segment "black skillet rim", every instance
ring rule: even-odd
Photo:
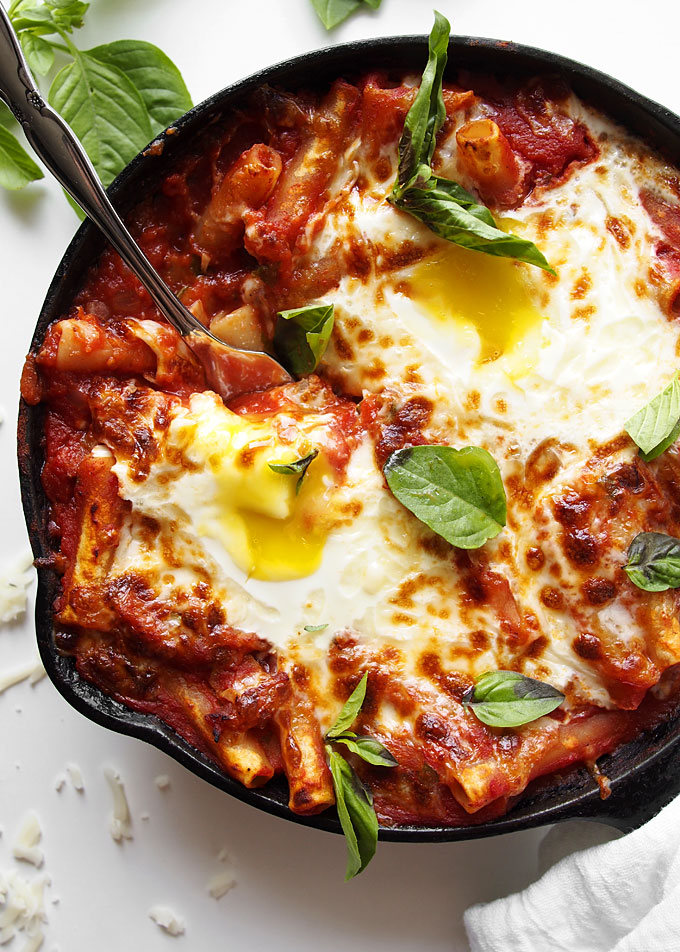
[[[612,797],[604,801],[586,769],[580,766],[533,783],[503,817],[477,825],[380,828],[381,840],[427,842],[453,841],[519,831],[575,817],[601,820],[625,830],[636,828],[680,792],[680,715],[676,715],[600,760],[603,771],[611,778]],[[124,214],[138,201],[146,185],[164,170],[169,158],[189,145],[192,130],[208,125],[263,82],[293,89],[325,82],[337,76],[364,73],[367,66],[420,73],[427,54],[427,36],[408,36],[364,40],[307,53],[260,71],[221,90],[189,111],[156,139],[164,148],[143,151],[124,169],[108,190],[116,205]],[[40,654],[50,679],[68,702],[88,718],[112,730],[142,739],[168,754],[198,776],[240,800],[273,815],[330,832],[341,833],[334,811],[311,817],[299,817],[288,810],[286,784],[281,778],[258,790],[248,790],[221,772],[215,765],[156,718],[131,711],[76,675],[73,659],[61,656],[53,643],[52,606],[58,583],[55,571],[39,563],[36,605],[36,631]],[[627,129],[654,146],[674,164],[680,165],[680,117],[605,74],[557,54],[509,42],[477,37],[451,37],[447,76],[459,69],[486,71],[498,75],[556,75],[564,78],[577,94],[619,122]],[[40,481],[42,411],[19,402],[18,449],[22,501],[34,558],[45,559],[51,554],[44,520],[45,500]],[[83,223],[66,251],[49,288],[32,338],[32,350],[42,338],[47,324],[61,313],[86,270],[84,262],[93,262],[103,243],[93,224]]]

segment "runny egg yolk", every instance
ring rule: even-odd
[[[272,581],[281,581],[309,576],[319,568],[328,531],[322,519],[318,500],[324,496],[324,477],[326,468],[323,462],[317,459],[310,466],[301,485],[300,492],[293,498],[289,515],[281,519],[243,508],[234,511],[234,516],[242,521],[244,544],[241,552],[231,552],[232,557],[250,577]],[[290,486],[295,487],[298,476],[278,474],[278,479],[287,481]],[[230,514],[225,519],[233,519]]]
[[[446,322],[454,321],[465,328],[473,327],[479,336],[481,345],[478,359],[479,363],[496,360],[519,342],[530,329],[541,321],[541,316],[532,303],[524,274],[525,266],[510,260],[468,250],[449,242],[414,268],[409,297],[437,321]]]
[[[223,408],[216,413],[206,414],[182,433],[184,447],[190,448],[192,460],[212,475],[211,490],[204,492],[206,497],[196,501],[195,509],[202,513],[196,522],[199,533],[218,541],[239,568],[249,577],[271,581],[280,581],[304,577],[314,572],[320,565],[330,523],[324,502],[327,488],[334,483],[331,469],[322,452],[310,464],[297,492],[298,475],[274,472],[269,463],[289,463],[305,456],[314,448],[312,434],[299,433],[295,443],[281,443],[269,421],[243,417]]]

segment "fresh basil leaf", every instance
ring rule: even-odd
[[[26,30],[32,30],[40,34],[50,34],[56,32],[56,25],[51,12],[47,7],[43,6],[39,7],[35,6],[22,5],[11,17],[12,24],[16,32],[20,33]]]
[[[495,228],[495,222],[491,213],[487,207],[480,204],[474,196],[460,185],[453,181],[431,175],[428,180],[431,184],[430,188],[435,188],[443,193],[455,203],[464,208],[469,209],[472,214],[481,221],[485,222]]]
[[[11,111],[4,102],[0,101],[0,126],[7,128],[12,127],[16,121]]]
[[[393,194],[397,199],[414,179],[421,165],[430,166],[436,142],[436,135],[444,121],[446,114],[442,91],[442,80],[447,58],[450,29],[450,23],[443,15],[435,10],[435,22],[429,37],[429,51],[428,60],[417,95],[405,119],[404,128],[399,144],[399,165],[397,181]]]
[[[71,33],[74,28],[80,28],[83,24],[83,17],[90,5],[79,0],[48,0],[40,5],[27,3],[18,5],[11,15],[12,24],[18,33],[29,30],[41,35],[63,32]]]
[[[274,347],[277,355],[285,366],[296,375],[300,376],[311,373],[316,369],[328,345],[334,324],[334,305],[311,305],[304,307],[278,312],[274,336]]]
[[[358,736],[348,732],[333,737],[333,742],[344,744],[351,751],[372,765],[390,767],[398,766],[398,762],[390,752],[377,740],[368,736]]]
[[[43,76],[47,74],[53,66],[54,60],[54,51],[50,43],[37,34],[26,31],[21,34],[20,39],[24,54],[30,68],[33,72]]]
[[[328,622],[323,624],[315,625],[304,625],[304,631],[311,633],[323,631],[328,628]]]
[[[515,235],[504,232],[497,227],[487,206],[465,200],[461,202],[459,196],[462,191],[468,199],[472,197],[455,182],[432,176],[423,187],[410,187],[398,198],[389,197],[392,204],[421,221],[438,236],[467,249],[501,257],[509,258],[534,265],[554,275],[554,270],[533,242]]]
[[[54,20],[61,29],[70,32],[74,29],[82,27],[83,23],[83,17],[89,8],[89,4],[80,0],[46,0],[46,5],[51,9]]]
[[[677,423],[666,439],[662,440],[651,452],[645,453],[640,450],[639,455],[645,462],[649,462],[655,459],[668,449],[672,445],[674,444],[680,435],[680,418]]]
[[[169,57],[153,44],[141,41],[119,40],[88,50],[88,55],[106,65],[119,70],[127,77],[139,93],[152,120],[152,135],[163,129],[193,106],[189,92],[179,71]]]
[[[422,522],[453,545],[466,549],[478,548],[499,533],[506,524],[506,497],[498,465],[487,451],[478,447],[468,447],[458,450],[448,446],[425,445],[397,450],[388,459],[384,467],[384,473],[389,487],[398,500]]]
[[[49,101],[70,125],[84,146],[103,183],[107,186],[128,162],[148,143],[152,136],[148,114],[142,98],[130,81],[119,69],[105,64],[86,53],[74,51],[74,60],[58,72],[49,91]]]
[[[677,373],[668,385],[624,424],[624,428],[639,448],[646,461],[650,461],[662,453],[675,440],[680,423],[680,383]]]
[[[555,710],[564,701],[564,694],[548,684],[525,676],[517,672],[500,670],[486,673],[476,679],[474,686],[467,692],[463,699],[464,706],[469,706],[479,720],[488,725],[498,727],[517,727],[535,720]]]
[[[0,124],[0,186],[10,190],[17,190],[22,188],[33,181],[43,178],[43,172],[29,156],[11,132]]]
[[[435,176],[430,166],[436,143],[436,135],[443,123],[446,115],[442,89],[443,73],[446,68],[450,25],[446,18],[435,10],[435,22],[429,38],[429,55],[416,98],[407,115],[399,145],[399,163],[397,179],[388,200],[396,207],[415,217],[441,238],[471,250],[532,264],[554,275],[554,271],[538,248],[529,240],[504,232],[497,227],[490,211],[457,183]]]
[[[624,569],[633,583],[639,588],[651,592],[658,592],[680,587],[680,539],[663,533],[651,532],[644,532],[638,534],[633,540],[628,550],[628,562]]]
[[[337,812],[346,839],[348,856],[345,882],[364,870],[374,855],[377,847],[378,824],[371,796],[347,761],[331,748],[327,748],[336,799]]]
[[[274,472],[286,475],[296,475],[299,477],[296,484],[296,494],[298,494],[303,480],[310,464],[318,455],[318,450],[314,449],[311,453],[304,457],[289,463],[269,463],[269,468]]]
[[[361,0],[312,0],[312,4],[319,18],[328,31],[344,21],[353,13],[359,9],[361,5]]]
[[[363,0],[364,3],[373,9],[377,9],[380,7],[382,0]]]
[[[347,700],[335,722],[326,734],[326,738],[333,739],[346,731],[352,724],[356,718],[361,708],[365,698],[367,686],[367,673],[365,673],[357,686]]]

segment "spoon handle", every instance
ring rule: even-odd
[[[213,337],[181,303],[163,281],[134,240],[112,205],[83,147],[68,125],[44,100],[31,74],[22,52],[19,41],[4,8],[0,4],[0,97],[8,106],[23,128],[26,137],[36,154],[68,193],[99,228],[124,261],[138,277],[158,307],[183,337],[195,331],[204,336]]]

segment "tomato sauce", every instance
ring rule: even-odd
[[[369,264],[356,247],[310,259],[310,244],[322,226],[341,158],[360,137],[368,171],[381,182],[395,170],[386,154],[395,149],[415,88],[376,72],[353,83],[340,79],[323,95],[260,88],[247,108],[223,126],[213,124],[127,220],[132,232],[171,290],[207,325],[239,308],[247,308],[265,349],[270,346],[277,311],[309,302],[336,285],[343,274],[365,275]],[[306,724],[320,731],[302,698],[305,671],[283,671],[267,641],[229,626],[223,610],[197,584],[179,613],[159,599],[139,575],[107,586],[105,610],[116,613],[113,627],[62,624],[57,642],[76,658],[80,675],[135,710],[156,715],[237,779],[255,787],[297,759]],[[38,353],[29,358],[22,388],[27,401],[46,403],[44,485],[49,502],[56,561],[68,576],[88,513],[78,509],[80,468],[100,436],[134,445],[140,475],[154,453],[150,425],[141,426],[136,401],[158,391],[180,402],[206,385],[199,363],[163,322],[148,295],[114,252],[107,248],[90,271],[68,314],[50,328]],[[330,690],[344,698],[355,687],[357,666],[369,672],[371,685],[360,723],[379,738],[378,693],[403,717],[414,720],[413,735],[384,737],[401,765],[391,771],[359,767],[374,792],[377,813],[384,824],[481,823],[503,813],[529,779],[610,749],[638,723],[625,711],[577,744],[565,725],[561,744],[519,741],[511,732],[489,731],[461,707],[465,685],[431,665],[427,673],[442,690],[444,711],[422,711],[430,702],[389,675],[391,658],[373,654],[341,634],[332,647]],[[504,185],[502,205],[512,206],[534,189],[564,182],[575,168],[597,157],[597,146],[584,125],[569,118],[564,108],[567,90],[553,83],[504,84],[486,77],[463,75],[443,92],[449,114],[442,136],[475,104],[498,124],[522,171],[513,190]],[[360,405],[315,377],[308,377],[298,391],[285,387],[237,396],[228,406],[237,414],[266,416],[279,411],[302,412],[306,401],[322,400],[333,435],[330,463],[341,473],[363,432],[371,435],[380,467],[394,450],[421,443],[434,406],[421,396],[396,405],[387,393],[367,396]],[[531,640],[506,579],[460,554],[465,573],[465,607],[493,605],[505,637],[520,645]],[[569,558],[584,571],[596,561],[598,541],[590,531],[590,501],[583,495],[555,502]],[[658,258],[680,276],[680,211],[649,195],[644,204],[664,236]],[[618,659],[617,679],[625,667],[629,678],[620,689],[622,706],[635,707],[654,677],[632,654]],[[487,764],[492,777],[481,801],[467,810],[457,772],[473,758]],[[81,338],[72,364],[65,369],[63,352],[69,321],[79,322]],[[229,754],[241,744],[260,765],[252,777]],[[140,321],[163,326],[150,340],[140,330]],[[92,370],[92,351],[107,360]],[[263,384],[254,372],[247,390]],[[249,683],[246,691],[237,690],[240,677]],[[661,716],[651,700],[642,706]],[[162,430],[162,405],[154,422]],[[319,774],[329,783],[324,760]],[[668,307],[677,311],[677,294]]]

